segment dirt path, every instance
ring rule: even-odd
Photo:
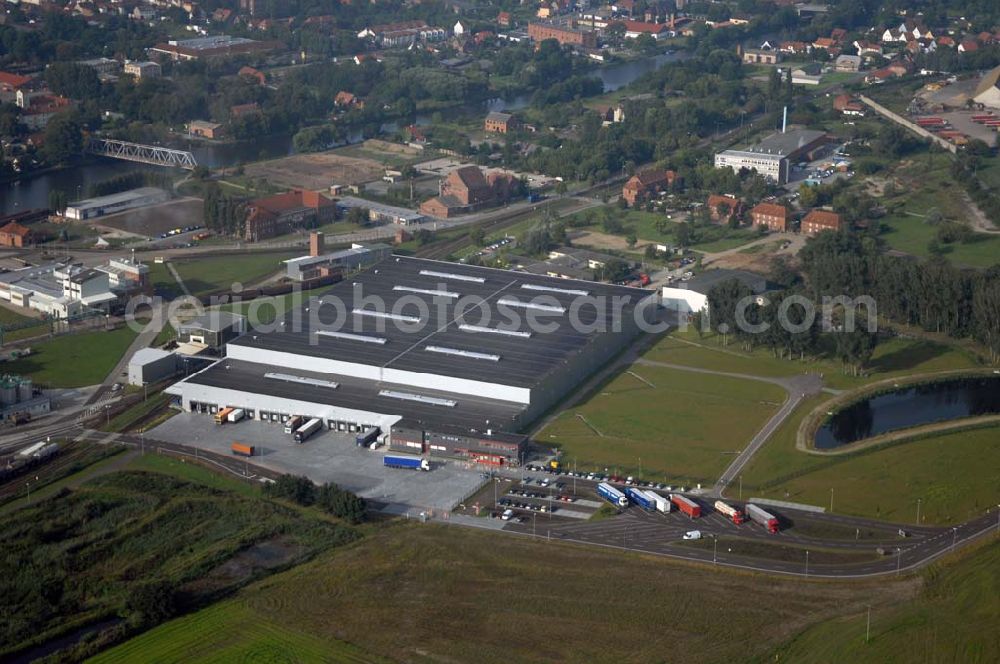
[[[982,211],[969,196],[964,190],[961,194],[962,199],[969,211],[973,227],[980,232],[995,234],[1000,233],[1000,230],[995,225]]]

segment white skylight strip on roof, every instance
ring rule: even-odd
[[[457,405],[457,401],[449,399],[440,398],[404,392],[400,392],[391,390],[380,390],[379,395],[386,397],[435,405],[450,407]]]
[[[521,288],[526,290],[541,291],[584,296],[591,294],[589,291],[577,289],[568,289],[556,287],[533,284],[522,284]]]
[[[496,362],[501,359],[501,355],[445,347],[435,346],[426,346],[425,351],[458,356],[474,359],[481,359]]]
[[[456,298],[460,297],[460,294],[455,292],[440,290],[424,289],[397,285],[393,287],[393,291],[400,291],[424,294],[435,296],[441,296],[451,298]]]
[[[476,325],[468,324],[459,324],[459,329],[464,331],[476,333],[485,333],[494,334],[524,338],[530,338],[533,334],[527,331],[507,330]]]
[[[420,275],[437,277],[477,283],[485,283],[485,279],[480,277],[430,270],[420,270]]]
[[[383,312],[356,308],[352,310],[352,314],[372,317],[411,323],[418,323],[422,321],[419,317]]]
[[[564,307],[557,305],[549,305],[530,302],[523,302],[519,300],[508,298],[503,298],[498,301],[499,304],[513,307],[546,311],[557,313],[564,313],[567,311]]]
[[[278,380],[319,387],[334,389],[340,386],[336,382],[312,378],[280,373],[265,373],[264,377],[270,379]]]
[[[329,337],[375,344],[383,345],[387,342],[387,338],[335,331],[320,330],[315,332],[317,336],[325,336]]]

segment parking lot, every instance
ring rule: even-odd
[[[353,434],[324,430],[314,435],[301,444],[295,444],[289,435],[283,433],[282,425],[248,420],[218,426],[208,414],[180,413],[146,434],[148,439],[182,444],[222,454],[231,454],[230,446],[234,441],[255,447],[254,464],[279,472],[306,476],[319,483],[333,482],[367,499],[388,504],[385,511],[400,513],[416,510],[449,511],[484,482],[481,472],[457,460],[432,460],[430,472],[385,468],[382,462],[385,449],[374,451],[356,446]]]

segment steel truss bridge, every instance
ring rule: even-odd
[[[174,167],[191,170],[198,166],[194,155],[190,152],[155,146],[146,145],[111,139],[92,138],[89,142],[87,151],[92,154],[118,159],[169,167]]]

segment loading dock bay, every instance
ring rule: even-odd
[[[386,448],[374,450],[356,447],[354,434],[323,429],[301,444],[294,443],[290,435],[284,434],[282,424],[252,420],[216,425],[209,414],[179,413],[146,434],[150,439],[186,445],[224,455],[231,455],[230,446],[234,442],[252,445],[256,452],[252,463],[277,472],[304,475],[319,483],[332,482],[367,499],[388,504],[386,511],[397,513],[415,510],[432,511],[448,511],[483,483],[482,471],[459,460],[431,459],[431,472],[425,472],[386,468],[381,464]]]

